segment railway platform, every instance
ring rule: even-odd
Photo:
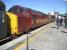
[[[50,23],[33,31],[29,32],[30,33],[32,34],[28,34],[28,46],[27,45],[27,35],[22,36],[16,39],[1,46],[0,45],[0,50],[63,50],[67,50],[67,29],[62,26],[59,27],[59,30],[55,24],[55,22],[51,22],[53,23]],[[28,47],[28,49],[26,48]]]

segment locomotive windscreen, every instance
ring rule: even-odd
[[[7,11],[10,12],[15,13],[19,13],[23,12],[23,8],[20,6],[17,5],[12,7]]]

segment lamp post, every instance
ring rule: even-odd
[[[27,33],[27,50],[29,50],[29,40],[28,42],[29,38],[28,35],[32,33]]]
[[[28,32],[27,35],[27,50],[29,50],[28,47]]]

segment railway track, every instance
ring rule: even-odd
[[[10,41],[11,41],[8,36],[7,38],[0,40],[0,46]]]

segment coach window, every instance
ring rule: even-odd
[[[32,17],[32,24],[36,24],[36,16],[34,14]]]
[[[34,15],[33,14],[32,19],[36,19],[36,16]]]
[[[0,23],[3,22],[4,22],[4,12],[0,11]]]

